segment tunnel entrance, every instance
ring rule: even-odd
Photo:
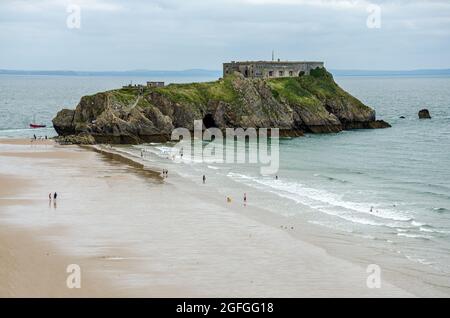
[[[203,124],[205,128],[206,129],[213,128],[217,128],[217,126],[214,119],[212,114],[206,114],[203,119]]]

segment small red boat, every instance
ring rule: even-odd
[[[31,126],[29,127],[33,129],[40,128],[45,128],[46,126],[47,125],[32,124],[28,125]]]

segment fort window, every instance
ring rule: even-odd
[[[284,71],[279,71],[279,76],[284,76]]]
[[[164,87],[165,85],[165,83],[163,82],[150,81],[148,82],[147,83],[147,87]]]
[[[269,71],[269,77],[272,77],[273,75],[273,71]]]
[[[292,77],[293,75],[293,71],[289,71],[289,76]]]

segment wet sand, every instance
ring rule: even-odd
[[[225,198],[218,198],[213,188],[199,186],[171,172],[168,179],[162,180],[158,173],[142,164],[132,165],[117,154],[107,155],[76,146],[59,146],[50,141],[37,145],[30,145],[29,140],[0,141],[0,296],[13,297],[31,296],[68,297],[110,297],[114,296],[141,297],[387,297],[392,296],[409,297],[413,295],[383,279],[381,289],[369,289],[366,285],[367,276],[366,267],[332,256],[323,249],[299,239],[290,233],[290,228],[280,228],[283,221],[251,206],[244,207],[241,202],[226,203]],[[82,288],[75,290],[66,288],[66,266],[77,263],[82,269]],[[59,191],[58,202],[48,202],[48,192]]]

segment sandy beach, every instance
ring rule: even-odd
[[[0,140],[0,271],[0,297],[11,297],[222,297],[412,297],[417,295],[397,286],[388,279],[383,279],[381,289],[369,289],[366,284],[367,277],[366,266],[339,258],[295,235],[302,224],[292,224],[286,219],[237,201],[227,204],[225,198],[218,196],[215,190],[174,174],[163,180],[156,169],[139,163],[132,165],[117,154],[107,155],[91,149],[74,146],[61,146],[47,140],[31,144],[29,140],[6,140]],[[66,267],[71,264],[80,265],[82,272],[82,289],[68,289]],[[58,201],[49,201],[48,193],[58,191]]]

